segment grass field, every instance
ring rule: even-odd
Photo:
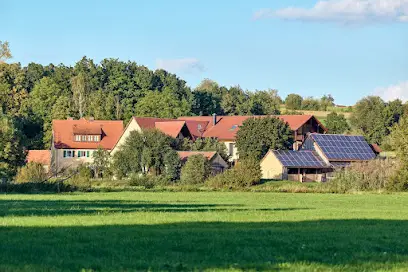
[[[229,192],[122,192],[118,193],[95,193],[52,195],[0,195],[0,271],[192,271],[239,271],[244,270],[263,271],[278,270],[301,271],[383,271],[387,270],[408,271],[408,194],[381,195],[377,194],[347,195]]]

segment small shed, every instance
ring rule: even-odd
[[[190,156],[197,155],[201,155],[208,159],[211,165],[211,171],[212,175],[215,175],[224,172],[229,166],[228,164],[217,152],[213,151],[177,151],[178,154],[182,163],[184,164]]]
[[[318,181],[322,182],[326,181],[326,174],[332,171],[332,166],[324,161],[316,152],[307,150],[298,151],[288,150],[270,150],[265,156],[260,163],[262,172],[262,178],[265,179],[288,180],[303,182],[310,181]]]
[[[29,150],[27,154],[26,161],[26,163],[35,162],[35,163],[39,163],[43,165],[46,172],[48,172],[50,168],[51,162],[51,154],[50,150]]]

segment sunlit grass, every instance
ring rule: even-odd
[[[403,271],[408,269],[408,194],[379,195],[375,194],[349,195],[234,192],[123,192],[119,193],[98,193],[51,195],[0,195],[0,271],[78,271],[82,269],[98,271],[188,271],[195,270],[222,271],[226,270],[237,271],[245,270],[262,271],[278,270],[303,271],[351,270],[356,271],[388,270]]]

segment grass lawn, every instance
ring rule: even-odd
[[[408,271],[408,194],[379,195],[373,194],[351,195],[270,193],[228,192],[121,192],[117,193],[94,193],[51,195],[0,195],[0,271],[182,271],[239,271],[244,270],[263,271],[278,270],[301,271],[368,271],[381,270]]]

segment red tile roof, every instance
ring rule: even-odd
[[[133,117],[133,118],[138,124],[142,129],[151,129],[155,128],[155,123],[158,122],[163,122],[167,121],[171,122],[175,121],[179,121],[180,120],[164,118],[145,117]]]
[[[44,165],[50,165],[51,161],[51,155],[50,150],[29,150],[26,159],[27,163],[33,162],[40,163]]]
[[[262,118],[267,116],[217,116],[217,121],[216,125],[213,125],[212,116],[199,116],[197,117],[180,117],[179,120],[200,121],[204,121],[208,122],[206,130],[203,135],[203,137],[212,137],[217,138],[221,140],[235,140],[237,131],[244,121],[250,118]],[[306,123],[312,118],[315,117],[311,115],[278,115],[274,117],[276,117],[287,123],[293,131],[298,129]],[[320,124],[324,129],[324,126]]]
[[[370,144],[370,146],[374,152],[378,154],[382,152],[382,150],[380,146],[376,144]]]
[[[53,125],[53,130],[54,146],[57,148],[92,149],[96,149],[100,147],[111,150],[123,133],[123,121],[88,120],[84,119],[78,120],[53,120],[52,127]],[[91,133],[87,135],[92,135],[100,130],[102,134],[101,142],[75,142],[75,133]]]
[[[168,122],[170,121],[166,121],[162,122],[155,122],[155,128],[156,128],[165,134],[175,138],[178,136],[185,125],[185,121],[174,121]]]
[[[181,160],[183,161],[188,159],[188,157],[196,155],[201,155],[205,157],[209,160],[213,158],[216,154],[216,152],[214,151],[179,151],[177,152]]]

